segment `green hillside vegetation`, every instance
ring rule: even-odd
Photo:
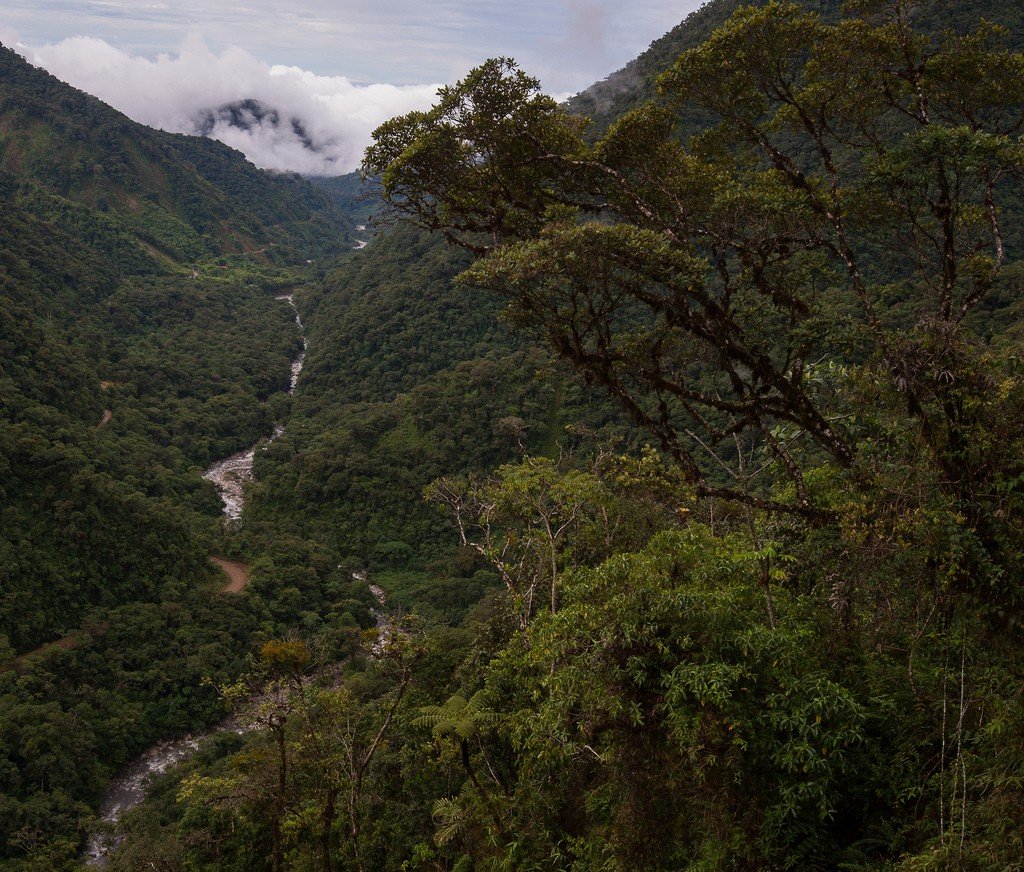
[[[270,631],[261,599],[218,596],[223,579],[206,558],[224,550],[220,499],[198,473],[203,466],[266,437],[287,408],[290,362],[302,346],[290,308],[273,298],[307,279],[310,260],[350,247],[348,219],[302,179],[263,173],[220,144],[148,130],[1,49],[0,59],[0,474],[0,864],[6,868],[58,869],[73,865],[106,780],[155,740],[210,724],[224,716],[224,704],[203,680],[235,678],[252,646]]]
[[[592,119],[591,135],[602,133],[626,113],[658,95],[658,76],[671,66],[682,52],[695,48],[708,39],[712,32],[742,6],[764,6],[769,0],[708,0],[673,29],[653,42],[647,50],[620,70],[569,99],[566,105],[569,111]],[[1007,29],[1012,43],[1019,41],[1024,30],[1024,8],[1004,0],[972,0],[968,3],[951,0],[938,0],[924,4],[919,4],[912,14],[927,27],[962,30],[972,29],[981,18]],[[803,0],[801,6],[818,12],[827,20],[835,20],[843,7],[843,0]],[[692,105],[678,119],[687,127],[707,122],[708,116]]]
[[[339,237],[347,240],[352,227],[345,214],[311,184],[294,175],[259,171],[233,150],[216,141],[161,132],[136,124],[119,112],[30,65],[13,51],[0,47],[0,168],[27,189],[23,192],[37,207],[41,218],[92,234],[114,226],[135,237],[151,253],[180,263],[235,252],[262,251],[266,260],[278,259],[274,248],[280,246],[284,256],[311,258],[337,247]],[[88,205],[97,215],[76,209],[62,200]]]
[[[242,736],[222,733],[157,783],[150,798],[124,818],[109,870],[588,870],[1013,870],[1023,854],[1024,709],[1021,695],[1022,389],[1020,319],[1024,75],[1019,8],[1010,2],[880,1],[740,4],[715,0],[565,111],[509,60],[489,61],[440,94],[437,106],[383,124],[363,164],[385,203],[359,203],[353,178],[319,185],[356,222],[388,210],[368,249],[321,254],[287,219],[280,227],[294,244],[261,251],[259,208],[228,213],[214,233],[161,192],[137,211],[7,169],[1,179],[13,217],[3,236],[3,418],[4,557],[23,561],[0,588],[29,622],[12,621],[0,649],[0,851],[12,870],[73,869],[105,778],[155,737],[210,724],[234,707],[253,727]],[[208,460],[251,443],[279,419],[287,430],[259,454],[241,525],[222,532],[215,493],[196,474]],[[243,597],[217,596],[210,552],[246,558],[254,579]],[[298,338],[288,309],[272,296],[293,289],[310,345],[297,393],[283,393]],[[205,169],[195,197],[251,180],[272,207],[274,192],[217,146],[231,171]],[[78,233],[95,242],[61,255]]]
[[[335,177],[314,177],[309,180],[319,188],[340,208],[347,214],[353,223],[367,226],[371,225],[375,217],[381,210],[381,202],[379,196],[379,186],[371,179],[364,179],[358,171]]]
[[[278,689],[276,717],[239,752],[222,746],[163,786],[158,801],[134,814],[116,870],[144,861],[153,845],[182,868],[453,869],[1013,869],[1024,843],[1018,818],[1024,715],[1020,703],[1020,405],[1017,208],[1024,57],[1004,49],[1002,32],[938,33],[905,5],[871,0],[841,20],[779,3],[742,11],[668,66],[661,96],[593,136],[508,61],[490,61],[441,95],[437,107],[384,124],[365,161],[397,215],[447,237],[477,258],[452,292],[486,310],[497,293],[523,354],[534,336],[616,401],[663,450],[622,451],[591,442],[545,456],[534,441],[489,473],[454,466],[425,490],[453,526],[452,549],[424,566],[460,568],[463,592],[490,575],[485,596],[468,608],[412,567],[382,572],[388,561],[414,564],[431,532],[368,555],[375,577],[420,611],[375,659],[355,662],[340,686],[310,668],[317,651],[296,641],[265,649],[249,680]],[[402,472],[431,453],[415,410],[422,384],[410,385],[389,365],[390,335],[404,336],[405,356],[434,382],[428,350],[364,281],[379,320],[333,309],[330,292],[302,300],[310,316],[376,356],[311,375],[295,409],[350,390],[356,405],[317,409],[297,456],[316,441],[314,420],[337,414],[334,437],[300,463],[269,454],[254,513],[296,517],[277,494],[310,488],[302,535],[313,535],[322,510],[338,528],[356,501],[385,530],[400,529],[381,478],[356,491],[353,464],[385,458]],[[713,122],[692,138],[679,131],[701,116]]]
[[[310,350],[285,433],[257,458],[257,484],[241,536],[255,550],[272,550],[284,532],[304,543],[291,557],[301,562],[288,570],[280,561],[259,571],[254,585],[281,583],[278,575],[306,572],[301,599],[306,609],[314,611],[323,591],[354,568],[369,568],[394,596],[427,609],[437,605],[407,596],[407,586],[436,585],[453,589],[449,596],[464,601],[456,589],[484,567],[476,560],[457,569],[450,564],[450,544],[444,517],[421,499],[424,488],[439,475],[487,470],[530,451],[557,453],[567,426],[585,422],[592,430],[625,437],[624,421],[609,407],[575,386],[536,344],[515,339],[496,319],[497,303],[463,294],[451,281],[469,260],[437,239],[405,226],[383,235],[364,253],[351,255],[319,283],[303,289],[297,301],[309,331]],[[319,554],[332,571],[318,579],[307,573],[309,553]],[[344,562],[345,573],[332,572],[338,562]],[[470,586],[481,594],[479,578]]]
[[[669,32],[653,42],[647,50],[620,70],[569,99],[566,104],[568,111],[590,118],[595,133],[606,130],[616,119],[657,95],[657,77],[670,66],[683,51],[694,48],[706,40],[716,28],[740,7],[746,5],[740,0],[711,0],[700,7]],[[825,1],[823,5],[835,7],[838,3]]]
[[[503,294],[514,321],[542,332],[556,351],[621,402],[677,462],[698,499],[684,535],[655,537],[645,550],[571,577],[564,597],[548,609],[481,687],[490,700],[516,698],[510,678],[535,668],[535,697],[504,708],[527,779],[492,825],[517,834],[551,823],[551,814],[522,812],[545,774],[567,791],[538,790],[560,820],[520,861],[543,864],[556,844],[584,868],[883,867],[990,868],[1014,861],[1021,834],[1003,814],[1021,760],[990,732],[1020,729],[1019,699],[1003,682],[1018,671],[1020,535],[1013,493],[1019,470],[1019,367],[1016,346],[996,336],[1016,319],[1017,270],[1001,273],[1021,252],[1009,235],[1019,203],[1022,56],[1004,48],[1006,32],[982,22],[973,31],[926,31],[934,5],[876,2],[833,24],[790,3],[742,10],[660,76],[661,97],[620,118],[595,143],[508,61],[492,61],[443,94],[434,110],[394,120],[380,129],[366,161],[398,215],[437,230],[481,257],[462,281]],[[473,491],[458,490],[446,499],[461,522],[474,519]],[[680,142],[680,121],[704,115],[714,122]],[[726,500],[735,522],[710,515],[716,500]],[[957,692],[956,727],[947,720],[952,686]]]

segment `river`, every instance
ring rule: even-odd
[[[231,731],[241,734],[247,730],[231,717],[207,732],[199,734],[187,734],[179,738],[156,743],[119,774],[110,784],[104,794],[99,807],[100,822],[105,825],[103,831],[94,832],[89,838],[82,856],[87,865],[101,867],[106,865],[109,852],[116,848],[120,841],[113,829],[124,812],[131,810],[143,801],[153,780],[198,750],[202,740],[219,733]]]
[[[283,427],[277,423],[271,435],[252,446],[214,463],[201,475],[215,484],[221,496],[226,524],[239,523],[244,507],[244,494],[246,483],[253,481],[253,469],[255,454],[283,433]],[[295,322],[302,333],[302,350],[291,363],[291,370],[289,394],[294,394],[306,357],[307,343],[301,318],[295,305],[291,293],[274,298],[287,302],[294,312]]]
[[[82,858],[91,866],[104,866],[109,852],[118,845],[118,838],[110,832],[124,813],[142,803],[152,780],[195,752],[204,738],[231,730],[240,734],[249,729],[232,717],[203,733],[186,735],[175,739],[158,742],[141,755],[112,781],[103,795],[98,811],[104,830],[91,834]],[[244,505],[245,485],[252,480],[255,454],[284,432],[283,426],[277,423],[272,434],[249,448],[214,463],[202,475],[216,485],[222,499],[225,524],[239,523]],[[291,363],[289,395],[295,392],[305,359],[307,347],[303,324],[291,294],[275,297],[291,306],[295,316],[295,321],[303,335],[301,351]]]
[[[115,829],[122,815],[140,804],[145,798],[152,781],[195,752],[202,741],[214,735],[230,731],[241,735],[255,727],[251,720],[230,717],[205,732],[156,743],[127,767],[110,783],[101,800],[99,814],[103,829],[91,835],[82,856],[88,865],[99,867],[106,865],[108,854],[120,844]],[[203,473],[203,477],[213,482],[221,495],[226,523],[236,523],[240,520],[244,504],[244,485],[253,479],[253,465],[255,454],[284,432],[283,425],[277,424],[272,435],[249,448],[213,464]],[[378,586],[370,583],[369,587],[380,608],[373,611],[380,632],[370,651],[372,657],[379,656],[393,633],[387,611],[385,592]],[[291,364],[290,394],[295,392],[305,359],[307,347],[303,325],[291,294],[275,297],[290,304],[295,314],[295,321],[303,335],[303,349]],[[354,573],[353,578],[369,582],[366,573]]]
[[[119,774],[108,786],[100,803],[99,814],[103,829],[91,835],[82,856],[87,865],[101,867],[106,866],[108,854],[118,846],[121,840],[116,833],[116,825],[124,813],[133,809],[145,799],[154,780],[197,751],[204,740],[229,731],[241,735],[256,729],[258,725],[252,716],[244,712],[238,716],[231,716],[205,732],[186,735],[176,739],[160,741],[152,746]],[[379,607],[372,610],[377,624],[378,634],[370,649],[370,658],[381,656],[395,630],[388,611],[385,592],[377,584],[368,583],[369,588]],[[353,579],[370,582],[366,572],[354,572]],[[328,670],[336,669],[346,661],[341,661],[320,668]]]

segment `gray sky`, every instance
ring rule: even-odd
[[[197,112],[251,96],[297,116],[330,148],[330,165],[320,166],[299,144],[273,140],[278,131],[266,131],[260,142],[227,129],[213,132],[263,166],[312,172],[344,171],[353,168],[372,128],[394,114],[428,106],[438,83],[452,82],[488,56],[512,55],[555,96],[572,94],[624,65],[701,4],[702,0],[508,0],[225,0],[4,0],[0,40],[61,78],[93,94],[146,124],[189,133]]]
[[[176,51],[190,30],[198,29],[214,52],[238,45],[266,63],[299,66],[322,75],[342,75],[357,81],[411,84],[453,80],[488,56],[513,55],[554,93],[578,90],[617,69],[700,5],[700,0],[510,0],[300,0],[64,0],[4,0],[3,23],[33,47],[81,35],[98,37],[125,51],[150,57]]]

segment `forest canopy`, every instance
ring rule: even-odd
[[[619,503],[559,540],[561,498],[585,473],[599,495],[631,478],[608,467],[528,459],[484,479],[441,479],[427,493],[454,517],[461,542],[489,559],[508,589],[506,641],[467,660],[458,694],[423,712],[432,724],[472,716],[480,757],[463,750],[466,772],[496,756],[506,764],[435,805],[436,839],[489,868],[994,868],[1019,855],[1022,834],[1006,811],[1019,801],[1023,715],[1019,694],[1022,400],[1018,321],[1024,61],[1005,30],[980,20],[960,30],[933,26],[939,4],[906,0],[862,0],[834,18],[782,1],[742,8],[700,45],[685,51],[658,79],[659,93],[595,136],[510,59],[493,59],[441,92],[434,108],[392,120],[378,129],[362,169],[380,180],[390,217],[437,232],[477,258],[458,280],[466,294],[497,293],[510,323],[539,335],[590,384],[600,387],[658,442],[685,484],[658,475],[665,500],[655,535],[625,544],[595,531],[633,516]],[[597,514],[606,497],[583,501]]]
[[[108,775],[159,734],[212,724],[230,704],[243,730],[224,729],[155,785],[148,800],[121,818],[107,869],[429,872],[842,869],[903,871],[1017,868],[1024,853],[1024,646],[1021,637],[1023,384],[1021,330],[1024,37],[981,20],[981,8],[1019,16],[1008,2],[869,0],[760,3],[714,0],[643,61],[661,67],[656,96],[646,80],[592,122],[555,103],[510,59],[492,59],[440,94],[436,107],[383,124],[363,164],[397,224],[332,262],[273,269],[261,247],[163,274],[170,247],[184,256],[201,239],[147,207],[138,214],[158,245],[125,277],[91,250],[80,262],[89,317],[21,328],[4,384],[20,386],[15,433],[19,539],[71,560],[133,544],[141,558],[114,575],[51,573],[96,593],[96,606],[60,627],[45,607],[0,656],[0,740],[9,758],[0,795],[0,859],[16,870],[71,869]],[[278,420],[285,428],[257,457],[240,526],[219,533],[215,495],[197,479],[198,465],[251,443]],[[68,190],[24,199],[0,240],[33,234],[40,209],[127,251],[139,227],[92,215]],[[79,546],[61,552],[29,525],[67,479],[79,486],[57,532]],[[251,583],[240,597],[223,595],[204,557],[213,552],[250,561]],[[4,258],[13,276],[48,274],[64,235],[44,246]],[[286,392],[289,359],[300,347],[282,291],[290,290],[310,349],[295,393]],[[258,175],[234,172],[197,144],[196,168],[265,194]],[[46,289],[16,278],[15,326]],[[131,536],[139,505],[178,523]],[[149,457],[164,460],[163,476],[125,476]],[[42,374],[47,358],[69,375],[61,392]],[[91,524],[101,496],[118,524]],[[37,439],[52,420],[69,436]]]
[[[975,582],[1006,603],[1018,596],[984,571],[1017,560],[1007,541],[1007,483],[1019,477],[1016,358],[1001,352],[992,331],[1007,294],[1002,268],[1020,251],[1006,210],[1014,208],[1024,155],[1024,56],[1004,48],[1005,32],[983,23],[967,33],[917,31],[915,2],[854,3],[851,15],[831,24],[797,4],[774,2],[741,10],[699,47],[686,52],[660,79],[661,97],[625,115],[594,145],[585,140],[583,119],[569,115],[508,59],[492,60],[449,89],[431,111],[399,117],[378,129],[363,170],[380,175],[392,215],[440,232],[480,257],[461,282],[503,295],[512,322],[537,328],[588,380],[604,387],[682,466],[700,493],[825,521],[836,517],[836,479],[870,488],[880,481],[874,447],[886,439],[891,460],[901,453],[965,516],[977,539]],[[684,124],[695,111],[710,122],[693,133]],[[831,471],[827,488],[809,475],[825,464]]]

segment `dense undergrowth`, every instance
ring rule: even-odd
[[[74,647],[6,663],[8,781],[1,810],[12,868],[69,868],[103,778],[152,735],[209,722],[235,704],[256,724],[247,736],[220,735],[156,786],[153,797],[126,817],[111,870],[415,870],[1010,869],[1020,862],[1024,750],[1020,637],[1022,378],[1019,349],[1021,60],[995,31],[964,39],[926,29],[945,6],[869,1],[839,25],[832,2],[819,20],[796,6],[762,3],[711,34],[736,4],[715,2],[681,32],[685,57],[663,45],[644,63],[672,69],[660,84],[613,97],[636,112],[588,132],[507,61],[492,61],[443,94],[438,108],[386,124],[366,162],[394,209],[471,251],[400,224],[317,274],[214,257],[199,277],[107,277],[81,292],[103,312],[72,324],[33,320],[20,346],[57,361],[79,391],[55,387],[36,358],[9,354],[23,419],[59,414],[90,465],[105,443],[126,467],[164,457],[167,473],[119,484],[186,536],[151,586],[94,585],[100,602],[83,611]],[[195,467],[286,417],[288,429],[260,455],[242,526],[221,537],[212,491],[195,480]],[[253,583],[242,600],[215,596],[203,558],[214,547],[251,560]],[[297,394],[281,394],[296,339],[273,293],[292,283],[311,347]],[[153,535],[96,544],[99,553],[175,546],[158,526]],[[366,579],[384,589],[390,619],[378,630]],[[130,513],[115,501],[110,535],[127,539]],[[125,419],[90,431],[110,395]],[[973,12],[1013,18],[1011,5],[989,3]],[[952,26],[974,26],[977,16],[958,3]],[[125,384],[97,389],[108,371]]]

